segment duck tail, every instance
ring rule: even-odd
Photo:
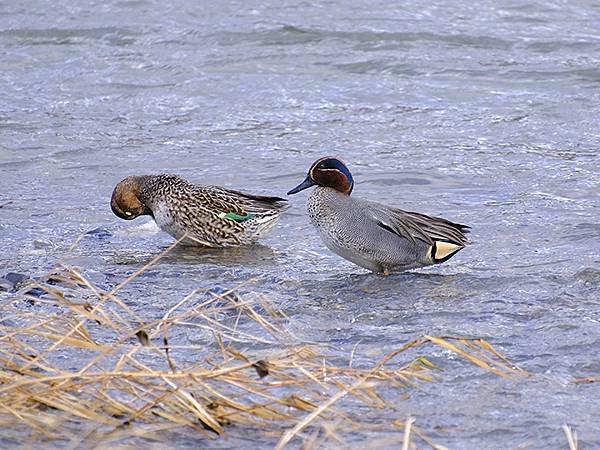
[[[457,253],[464,248],[464,245],[446,241],[434,241],[431,247],[430,256],[432,260],[435,264],[442,263],[446,261],[452,257]]]

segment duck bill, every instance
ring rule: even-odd
[[[303,190],[311,187],[317,184],[313,181],[307,176],[305,180],[300,184],[286,193],[289,195],[295,194]]]

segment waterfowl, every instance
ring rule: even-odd
[[[319,233],[326,246],[335,253],[357,265],[377,273],[387,274],[444,262],[464,248],[468,241],[465,235],[470,227],[441,218],[403,210],[376,202],[357,198],[351,195],[354,185],[354,180],[347,166],[340,160],[334,157],[323,157],[313,163],[304,181],[288,192],[289,196],[316,185],[309,197],[307,207],[310,220]]]
[[[111,208],[115,215],[128,221],[143,215],[150,215],[161,229],[177,239],[184,237],[182,244],[212,247],[229,247],[251,245],[270,231],[280,216],[289,206],[286,200],[278,197],[260,196],[216,186],[203,186],[194,184],[176,175],[169,174],[130,176],[117,183],[111,198]]]

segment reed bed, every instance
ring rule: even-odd
[[[167,311],[157,313],[152,320],[143,319],[118,297],[120,290],[150,266],[145,266],[111,290],[103,290],[73,268],[62,267],[14,295],[4,298],[0,323],[0,427],[11,427],[19,444],[46,442],[69,448],[92,447],[105,448],[142,442],[146,448],[186,436],[190,439],[211,440],[242,436],[282,448],[291,443],[309,448],[340,445],[360,439],[359,432],[381,433],[381,439],[368,442],[370,448],[395,445],[413,449],[414,443],[441,449],[410,417],[405,417],[398,402],[416,388],[444,376],[429,355],[441,347],[495,376],[514,378],[526,375],[483,339],[424,335],[393,350],[368,367],[354,367],[353,356],[324,345],[304,341],[294,335],[291,319],[266,297],[252,291],[252,283],[243,283],[225,292],[196,289]]]

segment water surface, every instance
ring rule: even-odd
[[[196,287],[229,287],[256,276],[264,279],[257,288],[272,299],[294,320],[304,338],[335,345],[344,356],[353,350],[374,362],[388,351],[423,333],[471,335],[485,338],[535,377],[523,383],[506,382],[461,363],[445,372],[441,383],[423,386],[397,407],[400,419],[412,415],[436,442],[452,448],[566,448],[561,426],[567,422],[577,430],[582,447],[600,447],[598,384],[573,385],[574,378],[599,374],[600,266],[600,128],[600,5],[596,2],[440,2],[433,4],[353,0],[345,2],[234,2],[156,1],[54,2],[26,1],[0,5],[0,180],[0,233],[3,245],[0,273],[19,272],[38,277],[62,261],[80,269],[102,286],[111,287],[167,247],[172,239],[141,220],[122,222],[112,215],[108,204],[112,188],[121,178],[134,173],[175,172],[195,181],[281,196],[300,181],[313,160],[327,154],[340,155],[349,165],[357,182],[353,194],[472,225],[472,245],[444,265],[381,279],[328,252],[304,216],[305,192],[291,198],[293,207],[261,247],[224,252],[176,250],[123,292],[123,299],[137,312],[156,318]],[[225,445],[256,445],[241,436]]]

